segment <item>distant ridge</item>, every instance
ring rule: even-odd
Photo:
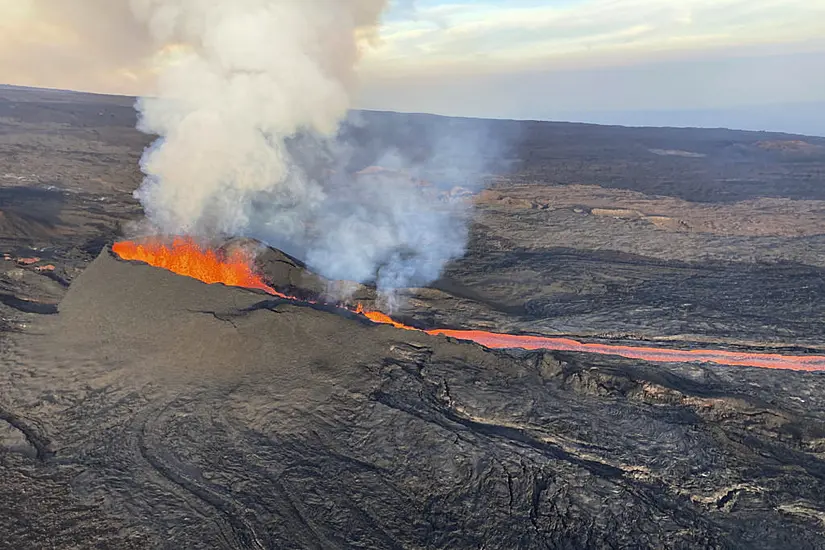
[[[137,97],[131,96],[69,90],[54,88],[43,88],[5,84],[0,84],[0,100],[6,100],[26,102],[71,102],[88,103],[93,102],[132,106]]]
[[[534,125],[554,125],[558,127],[579,128],[629,129],[643,132],[647,130],[663,130],[675,133],[700,131],[718,133],[718,139],[733,139],[732,133],[739,133],[738,138],[748,137],[755,140],[768,139],[810,139],[819,144],[825,144],[825,102],[804,103],[743,107],[738,109],[662,111],[595,111],[571,112],[539,118],[522,118],[514,119],[454,116],[430,113],[361,109],[352,109],[356,116],[373,117],[399,117],[404,120],[417,122],[436,121],[472,124],[501,124]],[[133,107],[137,97],[59,89],[0,84],[0,101],[71,103],[102,103],[121,106]],[[725,113],[737,114],[740,118],[751,111],[762,113],[777,123],[768,125],[775,129],[764,129],[744,124],[726,124]],[[794,124],[809,131],[793,131]],[[815,114],[807,117],[808,111]]]
[[[559,115],[566,119],[609,125],[615,124],[632,127],[676,127],[709,128],[729,127],[750,131],[780,132],[798,135],[825,137],[825,101],[820,102],[800,102],[704,109],[648,110],[567,112]]]

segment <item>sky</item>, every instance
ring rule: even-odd
[[[825,0],[427,0],[395,4],[382,29],[383,43],[364,60],[362,71],[365,83],[361,103],[366,107],[488,117],[571,120],[630,125],[724,126],[777,130],[825,135]]]
[[[571,120],[624,124],[730,126],[825,135],[825,0],[394,0],[380,29],[380,37],[365,54],[360,67],[361,86],[357,107],[482,117]],[[58,16],[34,32],[21,7],[32,0],[0,0],[0,82],[133,94],[145,91],[147,75],[126,62],[141,51],[141,40],[129,39],[99,60],[99,51],[60,36]],[[51,77],[29,74],[32,62],[14,64],[14,53],[24,47],[38,51],[39,65],[54,64]],[[89,28],[92,33],[130,34],[115,26],[107,30]],[[119,0],[95,0],[104,11]],[[79,72],[72,62],[82,59],[89,65]],[[60,17],[73,17],[66,8]]]

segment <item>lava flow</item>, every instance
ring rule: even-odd
[[[423,332],[432,335],[441,335],[478,343],[486,347],[498,349],[515,348],[529,350],[540,349],[596,353],[655,362],[709,362],[723,365],[807,371],[825,371],[825,356],[811,355],[785,355],[770,353],[737,352],[720,350],[682,350],[650,347],[589,343],[583,343],[569,338],[512,335],[476,330],[433,329],[423,330],[400,323],[382,312],[366,310],[359,304],[353,312],[363,315],[374,323],[390,325],[400,329]],[[267,285],[262,276],[255,272],[253,258],[246,251],[238,250],[228,255],[198,245],[193,239],[178,237],[169,244],[153,240],[142,244],[131,241],[122,241],[114,244],[111,250],[123,259],[139,261],[211,284],[215,283],[261,290],[284,299],[299,301],[296,297],[286,295]]]
[[[201,246],[190,238],[176,237],[169,245],[157,240],[140,243],[132,241],[119,241],[112,246],[112,251],[123,259],[139,261],[211,284],[220,283],[231,286],[259,289],[274,295],[288,298],[265,284],[263,278],[252,269],[253,259],[246,251],[238,249],[228,255]]]

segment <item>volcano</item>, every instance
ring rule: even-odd
[[[313,274],[299,261],[271,248],[263,256],[271,271],[267,279],[275,283],[268,283],[255,265],[252,241],[247,241],[245,246],[239,243],[232,243],[227,247],[214,250],[191,239],[178,237],[167,243],[157,239],[141,243],[123,241],[113,244],[112,252],[124,260],[135,260],[210,284],[219,283],[231,286],[259,290],[286,300],[302,301],[301,296],[320,295],[319,287],[329,287],[333,284]],[[701,361],[733,366],[744,366],[809,371],[825,371],[825,356],[813,355],[796,356],[771,353],[734,352],[722,350],[679,350],[622,345],[586,344],[572,339],[525,335],[511,335],[479,330],[435,329],[418,329],[404,324],[379,311],[366,309],[359,303],[354,311],[377,323],[407,330],[420,330],[432,336],[444,335],[478,343],[490,348],[545,349],[609,354],[655,362],[682,361]],[[307,298],[302,300],[317,305],[322,298]],[[299,283],[308,283],[316,288],[307,288]]]
[[[817,532],[769,503],[793,500],[801,510],[813,510],[824,488],[818,459],[803,451],[821,444],[821,432],[804,418],[822,407],[821,377],[808,373],[690,363],[654,363],[609,355],[512,349],[494,350],[471,341],[378,323],[348,308],[281,297],[271,292],[326,284],[297,261],[272,249],[258,255],[265,288],[210,284],[138,261],[125,261],[107,248],[72,282],[47,337],[37,340],[38,387],[56,388],[38,398],[44,407],[61,407],[49,429],[52,439],[32,438],[43,461],[56,460],[89,502],[107,502],[97,521],[107,529],[129,534],[129,548],[173,544],[190,548],[462,548],[633,547],[725,548],[747,541],[754,548],[770,548],[791,540],[813,547],[821,541]],[[776,406],[776,394],[791,383],[811,387],[805,404]]]

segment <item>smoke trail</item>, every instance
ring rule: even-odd
[[[132,0],[134,13],[147,24],[158,44],[176,44],[177,58],[160,75],[158,97],[140,100],[140,130],[162,136],[141,160],[146,181],[136,193],[156,231],[176,234],[253,236],[303,258],[314,268],[329,278],[375,283],[386,294],[399,287],[425,284],[437,278],[446,262],[465,252],[467,204],[442,190],[426,186],[409,174],[420,165],[384,149],[378,163],[398,170],[353,174],[351,169],[354,146],[338,132],[355,88],[355,69],[361,41],[371,34],[386,3],[382,0],[242,0]]]
[[[138,101],[139,129],[160,138],[144,154],[140,163],[145,176],[137,194],[148,219],[141,232],[209,237],[252,236],[303,259],[327,278],[376,283],[380,290],[424,284],[436,278],[449,260],[464,253],[469,205],[451,192],[454,186],[474,187],[467,174],[479,174],[479,125],[461,129],[442,119],[349,111],[357,89],[356,66],[364,46],[372,42],[388,0],[16,0],[16,10],[6,10],[17,23],[0,27],[13,46],[6,57],[21,59],[20,69],[53,72],[51,65],[67,66],[57,72],[82,73],[103,86],[114,74],[156,78],[156,91]],[[66,47],[40,51],[27,46],[26,36],[36,30],[66,40]],[[80,44],[84,62],[47,64],[58,49]],[[361,170],[369,165],[380,165],[389,170]]]

